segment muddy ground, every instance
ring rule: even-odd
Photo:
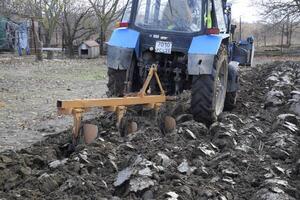
[[[72,119],[67,117],[59,118],[56,112],[56,100],[61,99],[86,98],[98,98],[105,94],[106,88],[106,74],[105,59],[81,60],[46,60],[36,63],[34,56],[22,57],[16,57],[13,55],[6,54],[0,56],[0,101],[5,102],[5,107],[0,109],[0,152],[7,149],[18,149],[26,147],[40,140],[46,135],[58,133],[68,129],[72,123]],[[96,117],[93,113],[90,117]]]
[[[46,139],[20,151],[8,150],[0,154],[0,199],[154,199],[174,199],[227,200],[235,199],[268,200],[289,200],[300,199],[300,117],[300,63],[294,62],[276,62],[269,64],[259,65],[255,68],[241,67],[241,87],[237,106],[232,113],[226,112],[220,117],[219,121],[208,128],[203,124],[193,121],[189,113],[189,93],[184,93],[178,103],[170,102],[162,110],[161,115],[168,114],[177,119],[177,129],[170,133],[163,132],[149,111],[137,112],[134,108],[129,113],[132,119],[138,123],[138,132],[121,138],[115,126],[115,118],[113,114],[101,112],[99,116],[90,122],[97,125],[99,129],[99,138],[93,143],[87,146],[83,145],[78,145],[73,153],[68,147],[70,140],[70,130],[50,136]]]
[[[103,97],[106,92],[106,81],[107,83],[105,58],[86,60],[71,60],[65,59],[45,60],[39,63],[35,63],[35,57],[32,56],[18,57],[12,54],[0,54],[0,102],[5,102],[5,107],[0,109],[0,152],[9,149],[16,150],[27,147],[38,141],[43,140],[44,136],[51,134],[57,134],[70,128],[72,121],[72,117],[58,117],[56,110],[56,101],[59,99],[65,99]],[[288,61],[300,61],[300,57],[273,57],[261,56],[255,58],[255,64],[262,64],[279,60]],[[96,109],[86,115],[84,119],[90,119],[95,118],[100,111]]]

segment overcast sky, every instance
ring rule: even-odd
[[[251,4],[253,4],[253,0],[230,0],[227,2],[232,2],[232,13],[233,17],[235,20],[239,20],[240,16],[242,17],[242,21],[249,22],[254,22],[259,20],[260,18],[258,12],[259,11],[256,7]]]

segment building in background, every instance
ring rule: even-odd
[[[100,48],[99,44],[95,41],[91,40],[87,41],[86,41],[81,44],[78,49],[80,59],[81,58],[90,59],[94,58],[98,58],[100,55]]]

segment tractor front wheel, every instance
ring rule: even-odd
[[[207,75],[194,75],[192,85],[192,90],[191,111],[193,115],[195,120],[205,123],[206,125],[210,125],[217,120],[217,117],[223,112],[225,99],[226,95],[228,76],[228,61],[226,47],[222,46],[219,51],[215,59],[214,64],[215,74]]]

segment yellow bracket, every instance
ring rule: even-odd
[[[82,115],[90,109],[88,108],[98,107],[102,107],[106,111],[116,112],[117,118],[117,126],[119,126],[126,112],[127,106],[138,105],[142,105],[148,108],[156,109],[154,111],[158,111],[160,107],[166,100],[165,91],[164,91],[157,72],[157,65],[152,65],[150,69],[146,80],[144,83],[142,88],[139,93],[135,94],[130,94],[130,96],[126,96],[122,98],[110,98],[75,100],[57,101],[57,106],[59,114],[64,115],[73,115],[74,120],[73,127],[73,143],[75,143],[79,135],[81,127]],[[154,75],[160,90],[160,95],[147,95],[147,89],[153,77]]]
[[[80,129],[81,127],[82,115],[84,111],[83,109],[74,109],[73,111],[72,109],[73,120],[74,120],[73,124],[74,124],[73,128],[72,132],[73,130],[73,143],[74,145],[79,135]]]
[[[159,77],[157,73],[157,65],[152,65],[149,71],[146,81],[145,81],[141,90],[138,94],[138,95],[142,97],[146,95],[147,88],[148,88],[151,81],[153,77],[154,75],[155,77],[155,78],[159,87],[161,95],[165,95],[165,93],[162,87],[162,85],[160,81]]]

